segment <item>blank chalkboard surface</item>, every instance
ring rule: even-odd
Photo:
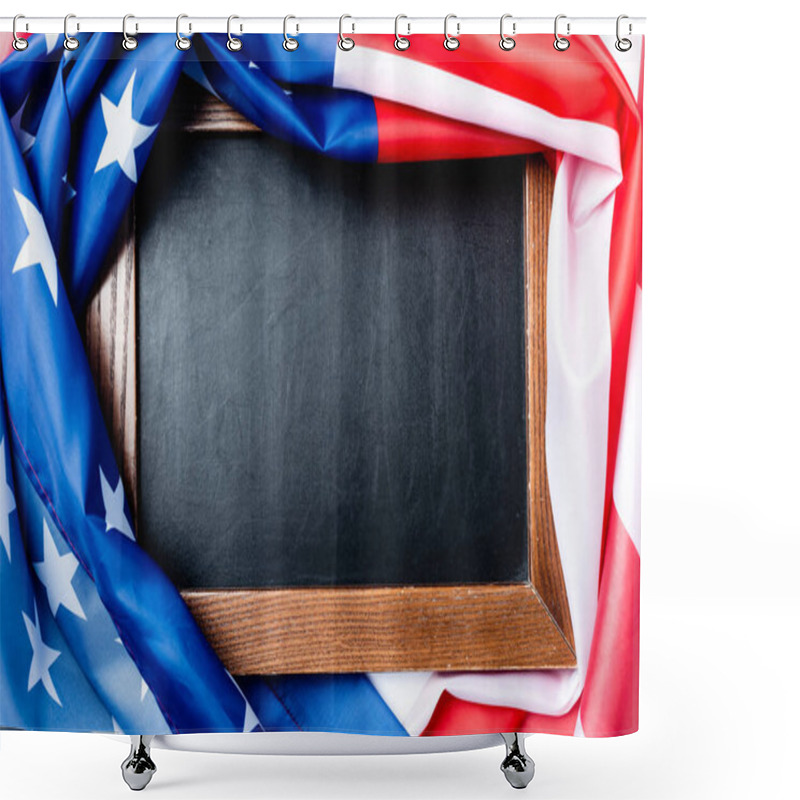
[[[190,135],[169,131],[157,141],[137,191],[137,267],[139,539],[180,588],[374,585],[518,582],[528,579],[523,191],[524,159],[511,158],[397,165],[352,165],[312,154],[263,136]]]

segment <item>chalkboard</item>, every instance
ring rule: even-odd
[[[179,588],[505,583],[528,580],[523,190],[525,161],[520,158],[386,165],[349,165],[256,135],[189,135],[170,130],[159,136],[138,188],[136,202],[139,538]]]

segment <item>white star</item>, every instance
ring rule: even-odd
[[[27,96],[21,105],[10,121],[17,142],[21,153],[24,155],[29,151],[37,138],[22,128],[22,117],[29,98]]]
[[[243,733],[251,733],[255,727],[260,727],[260,722],[246,696],[230,672],[226,669],[226,673],[245,703],[245,715],[243,725]]]
[[[243,728],[243,732],[247,733],[252,732],[255,727],[260,727],[260,723],[254,711],[248,701],[245,698],[246,708]]]
[[[15,273],[29,267],[39,265],[42,269],[46,281],[55,305],[57,305],[58,277],[56,258],[42,215],[29,199],[14,189],[14,193],[28,233],[17,256],[12,272]]]
[[[135,542],[135,537],[125,514],[124,509],[124,489],[121,477],[114,491],[105,476],[101,466],[99,470],[100,475],[102,495],[105,508],[106,531],[116,529]]]
[[[143,702],[149,690],[148,685],[142,677],[141,682],[141,687],[140,702]]]
[[[260,68],[256,63],[251,60],[248,64],[248,69],[256,69],[256,70],[260,69]]]
[[[43,518],[43,561],[33,563],[34,568],[39,579],[46,588],[50,609],[54,618],[61,605],[82,619],[87,619],[72,584],[72,579],[78,567],[78,561],[72,552],[60,554],[52,532]]]
[[[115,718],[112,716],[111,718],[114,732],[117,734],[124,734],[124,732]]]
[[[44,643],[39,626],[38,611],[34,601],[35,622],[31,621],[26,614],[22,612],[28,636],[33,652],[28,683],[28,692],[30,692],[37,683],[41,682],[49,695],[60,707],[62,704],[57,693],[49,671],[51,667],[61,654],[61,652],[49,647]]]
[[[156,129],[156,125],[151,126],[143,125],[133,118],[132,106],[134,81],[136,74],[135,69],[118,104],[112,103],[105,95],[101,94],[101,106],[107,133],[95,169],[95,173],[116,162],[131,182],[137,183],[137,172],[134,151],[150,137]]]
[[[5,436],[0,439],[0,538],[6,551],[9,561],[11,561],[10,534],[10,524],[9,519],[10,515],[16,508],[14,495],[7,480],[6,467]]]
[[[46,42],[46,53],[49,54],[57,47],[61,38],[61,34],[57,33],[51,33],[49,34],[44,34]]]

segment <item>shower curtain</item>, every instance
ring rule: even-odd
[[[411,736],[520,731],[597,737],[631,733],[638,728],[638,667],[640,508],[642,80],[644,38],[633,35],[630,51],[620,52],[613,37],[572,36],[567,51],[554,49],[552,36],[518,35],[513,51],[500,49],[497,36],[464,36],[457,51],[443,48],[441,36],[413,35],[408,50],[395,49],[395,36],[354,35],[355,47],[343,50],[336,35],[299,35],[295,52],[283,48],[283,36],[246,34],[240,51],[230,51],[224,35],[195,34],[190,49],[178,49],[173,34],[141,34],[135,51],[122,50],[119,33],[79,34],[76,50],[64,50],[60,36],[30,35],[26,50],[12,52],[10,37],[0,38],[0,591],[0,727],[32,730],[97,731],[148,734],[306,730]],[[511,157],[541,152],[555,174],[547,251],[547,340],[546,463],[553,517],[574,638],[575,666],[563,669],[262,675],[231,675],[208,642],[174,584],[137,540],[133,508],[100,406],[81,325],[158,137],[172,135],[163,122],[180,79],[202,87],[273,139],[335,159],[369,164]]]

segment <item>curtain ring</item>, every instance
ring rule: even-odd
[[[504,34],[504,23],[506,19],[512,19],[512,14],[503,14],[500,19],[500,40],[499,45],[502,50],[507,51],[514,49],[516,43],[513,38]],[[512,23],[512,33],[516,33],[516,27],[515,23]]]
[[[617,18],[616,27],[616,39],[615,46],[618,51],[622,52],[626,52],[631,49],[632,43],[630,39],[620,37],[620,24],[623,19],[628,19],[628,15],[621,15]],[[631,26],[629,22],[628,26],[630,35],[631,32]]]
[[[455,51],[460,45],[459,38],[450,36],[448,32],[448,24],[449,20],[454,18],[457,19],[457,15],[453,14],[447,14],[444,20],[444,40],[443,44],[446,49],[450,51]],[[460,23],[457,22],[456,29],[456,34],[458,35],[460,28]]]
[[[63,47],[68,51],[74,51],[79,45],[79,40],[75,37],[70,36],[68,29],[69,20],[77,18],[75,14],[67,14],[64,19],[64,40]],[[79,30],[79,25],[76,25],[76,30]]]
[[[401,14],[395,18],[395,39],[394,46],[399,51],[406,51],[410,46],[410,39],[400,36],[399,31],[399,21],[402,19],[407,19],[407,15]],[[410,23],[407,27],[410,34]]]
[[[349,37],[345,37],[343,33],[343,24],[345,19],[353,19],[349,14],[344,14],[340,17],[339,24],[339,34],[338,45],[341,50],[345,51],[349,51],[353,49],[355,45],[355,41]],[[354,31],[354,24],[353,29]]]
[[[12,30],[13,40],[12,45],[15,51],[23,51],[28,47],[29,43],[27,39],[19,37],[17,33],[17,24],[19,19],[25,19],[24,15],[19,14],[13,17]]]
[[[554,26],[554,33],[555,37],[554,44],[555,49],[562,52],[568,49],[570,45],[569,40],[559,35],[558,26],[560,19],[566,19],[568,15],[560,14],[555,17]],[[566,27],[566,34],[570,35],[570,24],[568,20]]]
[[[237,52],[242,49],[243,44],[241,39],[233,36],[231,32],[231,24],[234,19],[239,19],[238,15],[232,15],[228,17],[227,28],[227,32],[228,40],[226,44],[228,50],[232,52]],[[240,31],[242,29],[240,25]]]
[[[298,39],[288,36],[288,21],[291,19],[296,19],[296,17],[292,15],[288,15],[284,18],[283,31],[284,38],[283,47],[288,52],[294,51],[299,47],[299,43]]]
[[[135,19],[134,15],[128,14],[123,17],[122,26],[122,47],[127,51],[133,51],[138,45],[138,40],[133,36],[129,36],[127,32],[127,21],[130,19]],[[135,30],[138,30],[138,22],[135,26]]]
[[[179,14],[176,19],[176,48],[182,51],[190,50],[191,44],[191,40],[181,34],[180,28],[181,20],[189,18],[187,14]],[[189,24],[189,30],[191,33],[191,24]]]

